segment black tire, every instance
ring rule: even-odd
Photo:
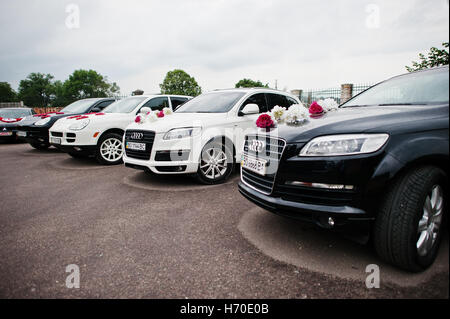
[[[419,272],[424,270],[432,264],[437,256],[439,245],[442,235],[444,224],[443,220],[441,220],[437,236],[431,247],[425,255],[419,255],[416,245],[419,238],[418,230],[420,221],[423,215],[425,201],[430,191],[438,184],[443,190],[443,204],[442,215],[445,216],[446,204],[445,190],[447,183],[447,179],[445,174],[441,169],[431,166],[426,166],[413,169],[402,175],[397,180],[388,191],[381,204],[373,229],[373,241],[375,249],[381,258],[387,262],[408,271],[415,272]]]
[[[50,146],[50,144],[45,142],[40,143],[36,142],[35,144],[34,142],[29,144],[34,148],[38,150],[47,150]]]
[[[97,148],[95,153],[95,157],[98,162],[99,163],[103,165],[117,165],[123,163],[123,145],[122,138],[123,140],[123,135],[116,133],[108,133],[101,137],[98,143]],[[111,139],[119,141],[122,149],[122,155],[116,160],[109,160],[105,157],[102,155],[102,151],[101,149],[102,147],[104,142]]]
[[[216,148],[226,154],[226,163],[223,163],[226,168],[223,174],[218,177],[214,178],[208,177],[202,169],[202,155],[199,161],[199,166],[196,177],[198,181],[204,184],[210,185],[219,184],[225,182],[233,171],[234,161],[234,154],[232,149],[232,145],[228,145],[222,140],[214,140],[207,143],[202,150],[202,154],[206,151],[212,148]]]

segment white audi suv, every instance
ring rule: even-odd
[[[203,184],[214,184],[224,182],[230,175],[236,162],[240,160],[245,134],[255,130],[255,122],[259,114],[270,111],[274,106],[288,107],[293,104],[300,104],[298,98],[288,93],[266,88],[239,88],[237,89],[217,90],[203,94],[183,104],[172,114],[159,118],[151,118],[130,124],[126,129],[124,137],[125,153],[123,159],[126,166],[131,168],[140,169],[152,174],[194,174]]]

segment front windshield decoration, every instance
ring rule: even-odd
[[[199,96],[190,100],[181,106],[176,111],[176,113],[225,113],[231,110],[238,100],[246,94],[243,92],[215,92],[213,93],[207,93]]]
[[[449,103],[449,73],[447,68],[437,70],[420,72],[403,75],[383,82],[369,89],[342,105],[342,107],[362,106],[383,105],[412,105],[435,104]]]
[[[15,110],[9,109],[0,109],[0,117],[5,118],[15,119],[16,118],[22,118],[31,115],[30,111],[28,110],[23,110],[19,109]]]
[[[78,100],[68,105],[61,110],[61,112],[68,113],[83,113],[87,112],[92,105],[95,101],[93,100]]]
[[[111,104],[102,111],[105,113],[129,113],[133,111],[140,103],[144,101],[148,97],[144,97],[140,96],[141,97],[131,97],[120,100],[115,102]]]

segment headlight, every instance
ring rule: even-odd
[[[166,133],[163,138],[165,140],[179,139],[194,136],[198,134],[201,130],[201,128],[199,127],[193,127],[189,128],[185,128],[173,129]]]
[[[74,121],[76,122],[69,126],[70,131],[71,130],[80,130],[84,129],[89,123],[90,121],[89,119],[86,119],[82,120],[76,120]]]
[[[48,123],[48,121],[49,123],[51,119],[49,116],[48,118],[42,119],[36,122],[35,125],[38,126],[42,126]]]
[[[335,135],[318,137],[310,141],[300,152],[299,156],[335,156],[370,153],[377,151],[385,144],[389,137],[389,134],[349,134],[345,135]]]

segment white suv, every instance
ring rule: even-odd
[[[209,184],[216,184],[225,181],[231,173],[236,159],[240,160],[245,134],[255,130],[255,122],[260,113],[268,112],[276,105],[287,107],[293,104],[299,104],[298,98],[285,92],[262,88],[239,89],[219,90],[203,94],[189,101],[177,109],[175,113],[157,120],[130,124],[126,129],[124,140],[125,146],[124,162],[127,167],[144,170],[149,173],[162,174],[195,174],[202,183]]]
[[[140,95],[126,98],[113,103],[104,109],[102,113],[95,113],[72,116],[58,120],[51,128],[49,133],[50,143],[59,149],[66,152],[74,157],[78,157],[94,155],[98,162],[105,165],[110,165],[122,163],[123,149],[123,136],[125,128],[132,122],[143,107],[147,107],[154,111],[158,111],[168,108],[173,109],[189,100],[191,97],[187,96],[173,95]]]

